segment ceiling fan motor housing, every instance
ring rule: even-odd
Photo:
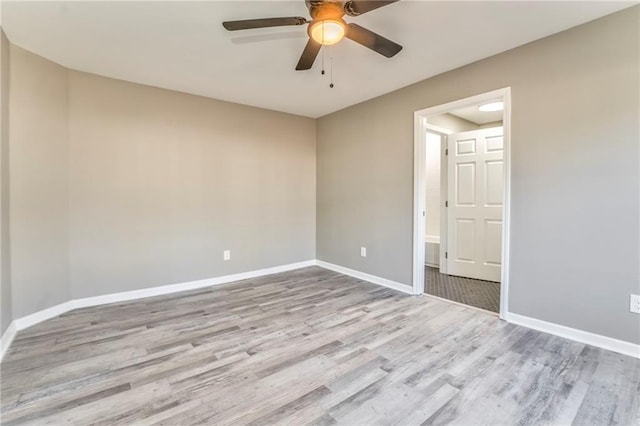
[[[344,16],[344,12],[342,4],[340,1],[311,1],[307,0],[306,4],[310,5],[309,13],[313,19],[307,29],[308,34],[310,38],[316,38],[312,34],[317,26],[324,21],[333,21],[339,23],[343,29],[343,35],[346,24],[342,18]]]
[[[305,0],[306,5],[310,12],[311,16],[315,19],[314,12],[315,11],[322,8],[325,4],[333,4],[338,6],[341,10],[339,16],[341,17],[346,14],[350,16],[357,16],[361,14],[361,13],[357,11],[353,4],[351,0],[344,1],[338,0]]]
[[[334,1],[328,0],[323,1],[307,0],[306,2],[309,8],[309,12],[313,20],[338,19],[342,18],[345,13],[343,7],[342,2],[338,1]]]

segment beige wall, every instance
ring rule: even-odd
[[[68,99],[67,70],[62,67],[15,46],[11,46],[10,80],[10,191],[11,281],[14,319],[71,299],[70,290],[68,222],[69,218],[68,177]]]
[[[72,294],[74,298],[183,282],[315,259],[315,120],[125,82],[72,71],[69,75],[70,93],[70,246]],[[223,261],[224,249],[231,249],[231,260]]]
[[[462,132],[466,131],[475,130],[480,127],[475,123],[461,118],[448,113],[445,113],[432,116],[428,118],[428,123],[442,128],[447,129],[453,132]]]
[[[456,133],[486,128],[498,127],[503,125],[502,121],[498,121],[482,124],[477,124],[448,113],[431,116],[428,119],[428,123],[432,125],[446,129]]]
[[[18,318],[70,299],[171,284],[278,266],[315,258],[315,120],[70,71],[18,47],[11,46],[11,134],[11,251],[13,318]],[[231,261],[222,261],[223,250],[231,250]]]
[[[478,128],[487,128],[500,127],[504,124],[503,123],[502,121],[494,121],[496,122],[492,122],[479,125]]]
[[[511,312],[631,342],[640,343],[640,322],[637,315],[629,312],[629,295],[640,291],[640,269],[639,226],[640,208],[639,143],[640,7],[635,7],[452,71],[318,119],[318,169],[317,258],[409,285],[412,278],[413,167],[413,111],[509,86],[512,90],[512,200],[510,300]],[[367,259],[359,256],[359,246],[368,246]]]
[[[0,109],[1,113],[0,120],[0,334],[4,333],[12,319],[12,301],[10,277],[10,254],[9,221],[9,75],[10,57],[9,52],[10,48],[9,41],[0,27]]]

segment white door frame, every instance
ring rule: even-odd
[[[440,161],[440,193],[446,195],[440,199],[440,236],[446,236],[448,219],[444,201],[446,201],[448,173],[448,164],[446,154],[448,143],[448,135],[453,133],[451,130],[443,128],[424,122],[422,136],[424,139],[427,133],[438,134],[441,138]],[[443,245],[441,237],[439,248],[439,270],[443,273],[447,273],[447,263],[445,262],[446,242]],[[426,139],[420,144],[422,149],[421,158],[424,160],[426,156]],[[426,214],[426,198],[424,203],[424,208],[423,221],[421,222],[423,229],[419,231],[426,235],[424,217]],[[426,168],[426,163],[420,169],[424,175]],[[425,197],[426,190],[423,190],[421,196]],[[423,179],[426,188],[426,175]],[[423,250],[425,250],[425,246],[423,242]]]
[[[449,112],[456,109],[489,102],[501,97],[504,103],[503,120],[504,142],[504,202],[502,216],[502,255],[500,307],[500,318],[504,320],[508,311],[509,267],[510,241],[510,203],[511,161],[511,93],[510,87],[504,88],[421,110],[414,112],[414,190],[413,281],[413,294],[424,294],[425,224],[424,217],[426,208],[425,201],[426,178],[425,174],[426,164],[426,134],[427,130],[443,131],[436,127],[428,124],[428,117]],[[441,248],[444,240],[441,238]]]

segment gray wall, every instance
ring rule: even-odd
[[[11,280],[14,317],[20,317],[70,299],[69,277],[68,232],[68,99],[67,70],[62,67],[15,46],[11,46],[10,79],[10,195]]]
[[[635,7],[458,69],[321,118],[318,122],[318,169],[317,258],[409,285],[412,277],[413,111],[508,86],[512,88],[512,200],[510,312],[640,344],[640,317],[629,312],[629,294],[640,291],[639,219],[640,215],[639,137],[640,7]],[[368,246],[368,258],[359,257],[359,246]]]
[[[72,294],[74,298],[183,282],[315,259],[315,120],[70,71],[70,249]],[[231,249],[231,260],[223,261],[224,249]]]
[[[3,31],[0,27],[0,109],[1,113],[0,120],[0,335],[7,329],[12,319],[12,301],[10,277],[10,254],[9,221],[9,65],[10,57],[9,53],[10,45]]]

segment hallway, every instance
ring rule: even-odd
[[[497,313],[499,312],[500,296],[500,283],[441,274],[437,268],[425,266],[425,293]]]

